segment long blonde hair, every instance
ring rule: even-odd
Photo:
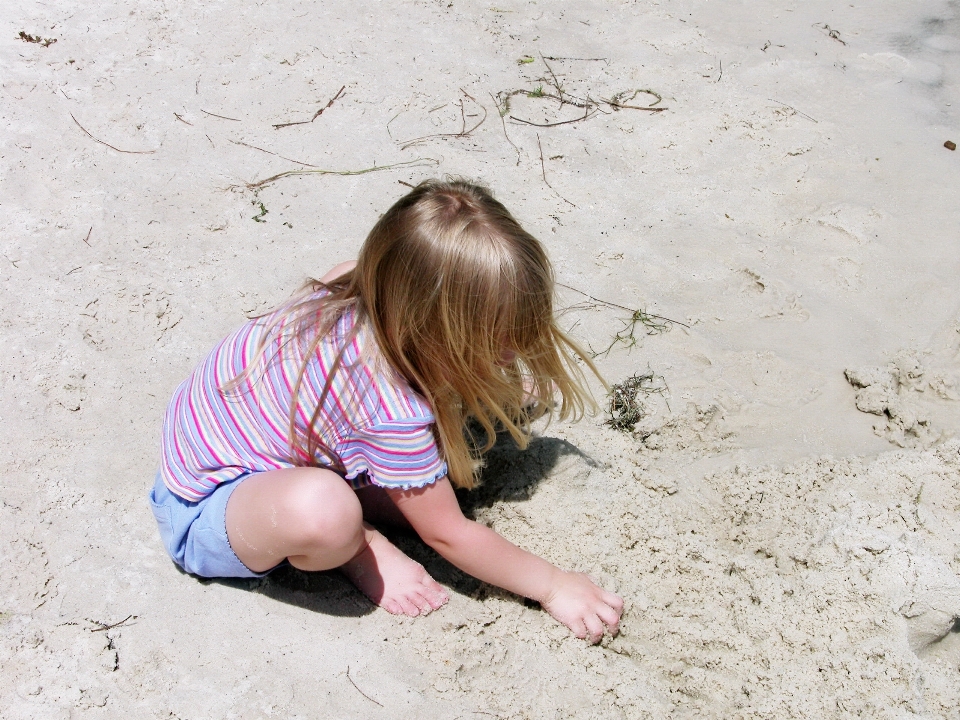
[[[371,329],[380,357],[429,403],[435,417],[434,432],[454,486],[473,488],[482,454],[493,446],[498,428],[507,431],[522,449],[529,441],[529,421],[534,415],[553,411],[562,419],[578,416],[595,407],[577,358],[599,378],[596,368],[556,323],[553,304],[555,290],[552,270],[543,248],[485,188],[460,180],[427,180],[396,202],[378,221],[363,244],[355,269],[328,283],[310,281],[292,300],[269,316],[266,334],[257,354],[263,357],[273,342],[281,353],[293,343],[302,358],[292,397],[289,426],[292,458],[297,464],[322,465],[342,470],[342,464],[322,438],[321,411],[335,373],[341,370],[343,350],[363,328]],[[305,431],[296,428],[300,397],[307,364],[343,312],[352,306],[357,316],[350,336],[338,339],[341,348]],[[482,429],[482,437],[467,431],[468,421]],[[232,384],[247,379],[255,363]],[[559,394],[559,408],[552,399]]]

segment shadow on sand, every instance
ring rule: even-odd
[[[485,456],[486,463],[481,473],[479,487],[471,491],[457,490],[457,496],[464,514],[473,519],[478,511],[500,502],[515,502],[529,499],[562,457],[575,455],[591,466],[595,462],[568,441],[549,437],[533,437],[526,450],[521,451],[507,434],[499,434],[495,445]],[[332,616],[357,617],[372,613],[376,607],[364,597],[338,572],[304,572],[284,564],[263,578],[199,579],[205,583],[214,583],[258,593],[274,600]],[[479,599],[502,592],[464,573],[446,561],[413,534],[388,528],[380,528],[404,553],[423,565],[437,581],[458,593]],[[518,602],[531,602],[517,597]]]

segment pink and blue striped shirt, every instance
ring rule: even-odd
[[[283,333],[273,338],[255,372],[235,389],[221,389],[257,360],[256,351],[265,333],[267,319],[251,320],[219,343],[175,392],[165,416],[161,444],[161,476],[170,491],[189,501],[200,501],[222,483],[246,474],[303,465],[293,460],[290,447],[289,416],[293,390],[302,359],[296,342],[283,343]],[[378,358],[371,331],[364,328],[348,343],[319,416],[318,430],[325,444],[336,453],[346,471],[345,478],[355,489],[372,483],[387,488],[422,487],[446,475],[446,465],[440,457],[433,431],[434,416],[427,403]],[[307,362],[295,421],[298,432],[304,432],[341,347],[355,324],[356,313],[352,307],[344,312]]]

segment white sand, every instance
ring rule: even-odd
[[[955,2],[589,2],[491,4],[476,2],[81,3],[7,4],[0,20],[2,291],[4,478],[0,484],[0,691],[3,718],[665,718],[956,718],[960,688],[960,243],[960,155],[942,144],[960,140],[960,11]],[[168,396],[211,345],[250,314],[279,302],[305,278],[352,256],[375,219],[410,183],[446,172],[482,179],[548,247],[562,282],[608,300],[686,323],[598,359],[612,383],[650,370],[666,383],[632,436],[603,426],[601,417],[544,428],[525,456],[500,446],[489,461],[486,487],[465,502],[505,536],[565,566],[591,571],[628,600],[621,636],[592,648],[576,640],[540,610],[465,578],[409,538],[397,540],[453,589],[451,604],[428,618],[400,620],[373,608],[337,576],[281,573],[263,582],[202,583],[175,570],[161,548],[145,496],[156,466],[159,424]],[[644,87],[662,95],[664,112],[604,109],[583,122],[539,128],[505,118],[510,145],[490,94],[550,85],[541,52],[547,61],[568,94],[597,100]],[[601,350],[621,327],[625,312],[581,306],[564,317],[575,336]],[[337,171],[414,161],[411,166],[362,175],[285,177],[257,192],[231,187],[306,165]],[[580,109],[519,95],[510,114],[541,124],[580,116]],[[272,124],[310,119],[343,86],[343,95],[313,123],[274,129]],[[488,117],[469,137],[417,137],[458,131]],[[47,46],[17,38],[20,31],[58,41]]]

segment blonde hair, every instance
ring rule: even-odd
[[[397,202],[376,223],[362,246],[355,269],[328,283],[310,281],[291,301],[269,316],[268,328],[258,356],[280,335],[278,353],[295,343],[302,357],[290,412],[291,453],[296,464],[326,465],[342,471],[342,466],[317,427],[334,374],[341,369],[343,350],[363,327],[371,329],[380,357],[429,403],[435,417],[434,432],[451,481],[462,489],[474,487],[482,454],[493,446],[498,428],[507,431],[522,449],[530,439],[529,421],[534,415],[553,411],[562,419],[578,416],[595,407],[577,357],[599,378],[591,361],[557,325],[554,315],[554,277],[542,247],[485,188],[460,180],[426,180]],[[341,348],[304,433],[295,426],[307,363],[343,312],[353,306],[357,316],[350,336],[339,339]],[[469,422],[483,430],[483,438],[466,430]],[[252,364],[234,383],[245,380],[254,368]],[[552,402],[556,393],[560,396],[559,408]]]

